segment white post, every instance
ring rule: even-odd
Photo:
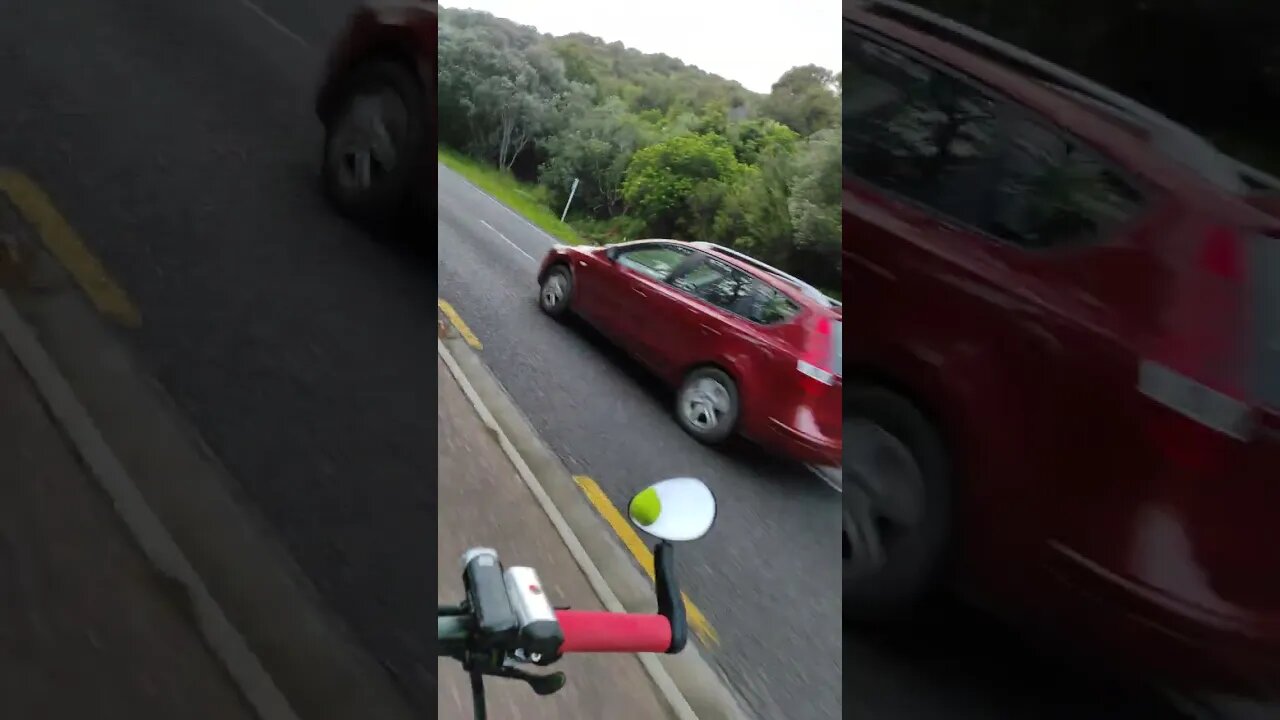
[[[572,185],[570,194],[560,219],[562,223],[565,218],[579,183],[579,179],[575,177]]]

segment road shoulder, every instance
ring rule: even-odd
[[[0,572],[5,590],[0,596],[0,613],[5,620],[0,636],[0,717],[188,717],[194,720],[234,720],[283,714],[255,711],[194,624],[196,614],[186,588],[174,592],[181,581],[157,571],[126,526],[120,522],[110,500],[86,473],[7,343],[0,341],[0,476]]]
[[[445,354],[437,359],[438,485],[440,515],[438,523],[438,602],[456,605],[463,593],[458,561],[468,547],[493,547],[507,565],[531,565],[539,575],[543,587],[552,604],[594,611],[602,608],[590,584],[528,486],[517,475],[514,467],[446,364]],[[549,669],[567,674],[567,686],[550,697],[538,698],[519,681],[485,679],[490,716],[506,718],[603,718],[617,715],[619,708],[626,708],[628,718],[680,718],[670,714],[635,654],[570,655]],[[447,658],[438,660],[439,687],[437,707],[442,720],[465,720],[472,716],[468,678],[456,661]]]
[[[481,359],[447,323],[441,322],[440,356],[527,485],[542,506],[605,609],[613,611],[654,612],[656,604],[651,583],[585,497],[567,468],[542,440]],[[740,720],[747,717],[724,681],[692,643],[679,655],[639,655],[642,665],[676,717],[703,720]]]
[[[176,580],[175,587],[185,598],[205,639],[260,716],[267,720],[301,718],[411,718],[412,714],[388,673],[367,654],[315,590],[204,443],[149,374],[142,371],[127,346],[79,292],[63,268],[45,250],[36,231],[0,193],[0,251],[5,257],[0,295],[0,336],[14,351],[61,430],[158,572]]]

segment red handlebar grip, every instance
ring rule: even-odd
[[[564,636],[561,653],[613,652],[618,653],[664,653],[671,647],[672,631],[668,618],[657,614],[634,614],[599,611],[585,611],[566,610],[555,612]]]

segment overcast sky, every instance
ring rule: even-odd
[[[841,65],[841,3],[837,0],[782,0],[766,3],[759,0],[647,0],[643,2],[625,2],[618,0],[444,0],[442,7],[480,9],[557,36],[578,31],[649,53],[664,53],[704,70],[738,82],[750,90],[765,94],[784,71],[797,65],[814,64],[836,71]]]

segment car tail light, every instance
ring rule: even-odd
[[[806,385],[815,392],[819,392],[825,387],[833,386],[840,374],[841,342],[841,322],[822,314],[815,321],[812,332],[807,334],[805,342],[805,350],[796,362],[796,371],[816,382]]]
[[[1251,351],[1253,313],[1248,301],[1247,282],[1251,266],[1246,239],[1233,229],[1218,227],[1208,231],[1199,247],[1192,270],[1172,295],[1172,304],[1164,322],[1166,330],[1138,366],[1138,391],[1166,411],[1152,418],[1148,430],[1159,452],[1171,466],[1197,475],[1222,469],[1222,463],[1253,435],[1255,416],[1251,389],[1256,359]]]
[[[1255,608],[1270,612],[1280,606],[1280,580],[1273,571],[1280,559],[1280,551],[1272,541],[1280,512],[1280,380],[1280,238],[1216,230],[1205,237],[1193,258],[1195,271],[1180,279],[1165,325],[1167,329],[1138,368],[1138,389],[1149,402],[1143,429],[1150,444],[1151,477],[1159,484],[1151,499],[1166,504],[1179,516],[1197,572],[1194,585],[1178,579],[1178,593],[1194,592],[1195,601],[1204,604],[1224,602],[1231,608]]]

